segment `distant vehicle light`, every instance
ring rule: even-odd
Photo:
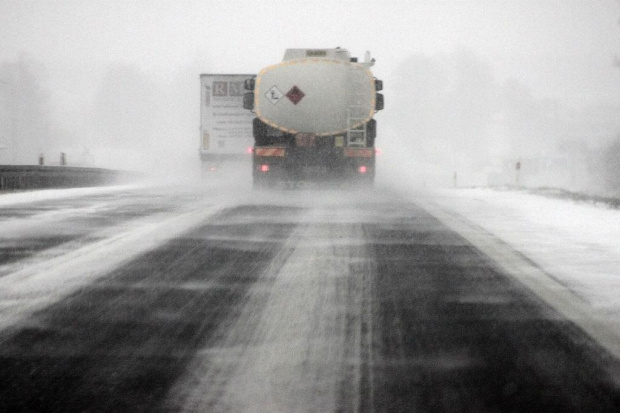
[[[212,167],[209,168],[210,173],[211,172],[213,172],[217,171],[217,167],[212,166]]]
[[[359,173],[364,174],[367,172],[367,167],[365,166],[360,166],[359,169]]]
[[[269,170],[269,165],[265,164],[262,164],[260,168],[261,172],[268,172]]]
[[[379,148],[375,148],[375,154],[378,156],[382,154],[382,150]]]

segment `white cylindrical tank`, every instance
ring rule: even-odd
[[[372,73],[362,64],[327,58],[306,58],[304,59],[290,60],[263,69],[257,76],[254,92],[254,108],[257,117],[267,124],[288,133],[312,133],[318,135],[333,135],[343,133],[370,120],[375,112],[375,82]]]

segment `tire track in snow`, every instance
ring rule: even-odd
[[[0,278],[0,331],[23,320],[36,311],[60,300],[133,258],[163,244],[186,231],[207,220],[218,212],[219,208],[212,207],[201,210],[185,213],[163,221],[152,218],[148,223],[141,221],[140,226],[106,239],[87,245],[68,253],[43,262],[30,265],[20,270]]]
[[[182,411],[263,411],[267,412],[290,411],[335,411],[346,405],[346,410],[360,410],[361,394],[373,385],[366,368],[372,351],[371,287],[374,265],[365,248],[360,224],[326,222],[326,210],[315,209],[306,215],[270,268],[252,288],[238,319],[224,331],[224,338],[213,347],[204,349],[190,365],[194,366],[178,384],[171,396],[172,403],[182,404]]]
[[[199,349],[212,342],[219,326],[230,318],[234,320],[248,289],[264,271],[296,225],[296,220],[292,223],[282,223],[282,216],[289,212],[295,215],[295,209],[261,209],[263,215],[253,213],[254,220],[249,222],[244,218],[257,208],[240,206],[228,210],[154,249],[139,256],[101,278],[93,279],[67,298],[36,313],[0,337],[4,340],[0,349],[0,411],[37,410],[42,407],[52,411],[161,411],[166,395]],[[281,221],[274,225],[269,220],[273,217]],[[228,240],[222,240],[221,234],[228,234]]]

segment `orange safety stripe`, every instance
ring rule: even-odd
[[[374,148],[344,148],[344,156],[349,157],[357,157],[372,158],[374,154]]]
[[[281,157],[285,156],[285,149],[283,148],[255,148],[254,152],[256,156],[261,156],[266,157],[273,156],[277,156]]]

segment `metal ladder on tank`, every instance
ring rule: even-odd
[[[366,147],[367,137],[366,125],[362,123],[356,127],[353,127],[366,119],[366,118],[355,117],[357,116],[352,113],[352,107],[354,110],[355,106],[353,105],[348,108],[347,114],[347,122],[348,126],[347,131],[347,146],[358,147]]]
[[[362,123],[366,118],[365,107],[358,104],[351,104],[347,110],[347,139],[346,146],[351,147],[365,147],[367,142],[367,131],[366,124]],[[363,84],[361,80],[353,76],[352,87],[353,85],[353,90],[348,94],[351,102],[359,103],[360,98],[366,96],[364,93],[356,92],[362,88]],[[354,128],[354,126],[361,123],[358,127]]]

